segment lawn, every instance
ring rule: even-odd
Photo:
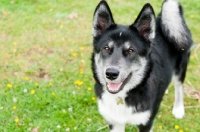
[[[83,0],[22,0],[1,0],[0,5],[0,81],[0,131],[5,132],[16,132],[37,131],[46,132],[63,132],[67,131],[74,132],[108,132],[109,130],[105,121],[98,112],[96,100],[93,89],[94,81],[91,70],[92,36],[92,21],[95,8],[99,1]],[[198,101],[200,97],[197,93],[200,89],[200,22],[200,4],[199,0],[180,0],[185,11],[184,15],[193,35],[195,45],[192,52],[185,83],[186,89],[190,94],[185,95],[186,116],[181,120],[175,119],[171,113],[174,96],[173,92],[174,90],[173,85],[169,86],[168,94],[166,94],[160,108],[154,124],[154,132],[196,132],[200,131],[200,100]],[[131,0],[108,0],[116,22],[126,24],[131,24],[145,3],[150,2],[154,8],[157,15],[159,13],[162,2],[161,0]],[[137,131],[136,127],[127,125],[126,130],[128,132]],[[192,88],[197,91],[191,92]]]

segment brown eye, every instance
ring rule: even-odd
[[[133,54],[134,50],[132,49],[128,49],[128,53],[129,55]]]
[[[110,53],[110,48],[107,46],[104,47],[105,52]]]

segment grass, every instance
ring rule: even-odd
[[[93,89],[94,82],[91,71],[91,66],[90,58],[92,50],[92,36],[91,34],[93,14],[95,7],[99,1],[94,1],[86,0],[82,1],[74,0],[25,0],[1,0],[0,9],[1,9],[0,20],[0,74],[0,131],[7,132],[14,132],[31,131],[38,128],[43,132],[63,131],[92,132],[97,131],[104,132],[108,131],[105,120],[99,115],[96,100]],[[169,86],[169,93],[165,96],[155,121],[154,128],[155,132],[181,132],[182,129],[185,132],[193,132],[200,131],[199,122],[200,110],[198,101],[185,96],[186,115],[184,119],[180,120],[174,118],[171,113],[173,102],[173,85]],[[184,15],[193,35],[195,46],[191,56],[191,60],[189,65],[185,84],[200,90],[199,84],[200,74],[200,51],[199,47],[200,43],[200,37],[199,24],[200,18],[199,13],[200,5],[198,0],[189,1],[187,0],[181,0],[185,13]],[[135,17],[146,2],[152,3],[156,13],[159,13],[162,1],[158,0],[130,1],[108,0],[116,22],[127,24],[133,23]],[[127,125],[126,132],[136,131],[136,127]]]

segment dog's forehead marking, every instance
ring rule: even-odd
[[[108,43],[108,45],[110,48],[113,47],[114,43],[115,42],[111,41]]]
[[[130,47],[130,43],[129,42],[125,42],[124,44],[124,48],[127,49],[131,48]]]
[[[121,37],[122,33],[121,31],[119,34],[119,37]]]

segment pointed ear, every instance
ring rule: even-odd
[[[136,20],[135,21],[133,25],[131,25],[131,26],[136,28],[139,34],[146,39],[146,40],[151,42],[154,39],[155,35],[155,31],[156,25],[155,20],[155,16],[152,6],[148,3],[146,4],[145,4]]]
[[[102,0],[98,5],[96,8],[95,12],[94,13],[93,28],[93,37],[95,37],[102,34],[102,32],[113,24],[114,24],[114,20],[113,19],[112,14],[108,5],[106,1]]]

